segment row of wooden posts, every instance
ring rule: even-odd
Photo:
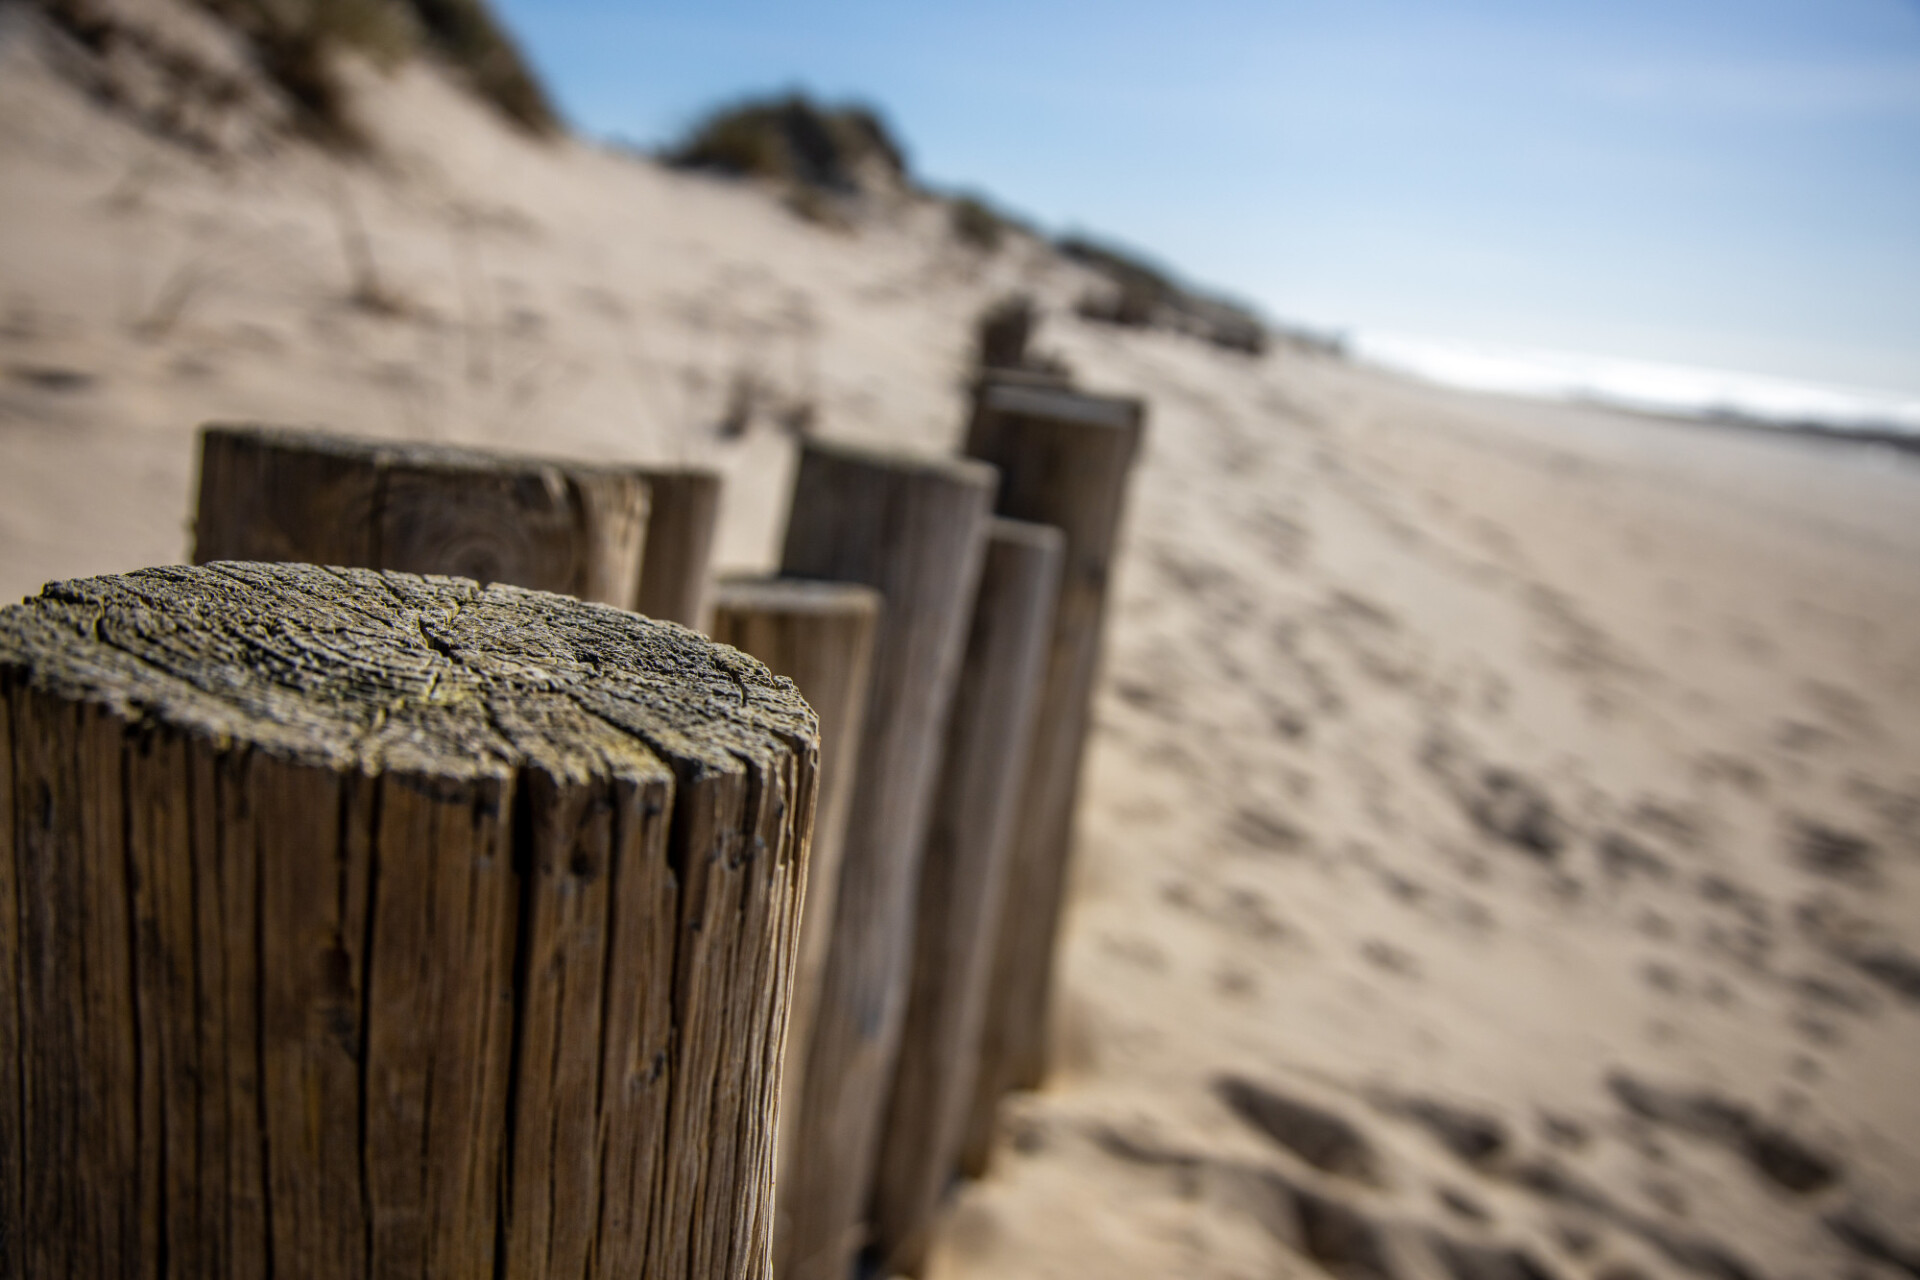
[[[709,580],[721,482],[703,470],[587,465],[248,427],[204,430],[193,568],[158,569],[61,585],[0,614],[0,839],[0,1275],[763,1276],[815,1280],[922,1270],[935,1218],[957,1175],[985,1170],[999,1098],[1044,1076],[1053,960],[1109,572],[1144,407],[1040,379],[986,375],[976,386],[962,457],[926,457],[809,442],[801,447],[778,576]],[[697,634],[647,619],[678,621],[758,659],[788,686]]]

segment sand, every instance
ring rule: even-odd
[[[45,581],[182,559],[198,423],[249,419],[602,458],[709,463],[728,476],[721,564],[770,566],[798,434],[947,450],[959,438],[972,316],[1009,287],[1032,290],[1046,311],[1041,340],[1093,388],[1146,396],[1150,430],[1126,522],[1067,928],[1053,1082],[1008,1104],[991,1177],[962,1189],[934,1250],[932,1280],[1051,1277],[1920,1275],[1920,459],[1831,442],[1440,390],[1285,347],[1253,360],[1171,335],[1102,329],[1070,315],[1087,275],[1026,238],[988,256],[955,243],[939,206],[906,197],[842,231],[800,220],[771,194],[574,142],[527,143],[424,70],[358,74],[378,158],[346,164],[286,142],[196,156],[90,101],[46,68],[45,36],[15,9],[0,11],[0,593],[15,599]]]

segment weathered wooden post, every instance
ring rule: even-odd
[[[989,375],[978,387],[964,451],[997,466],[1003,475],[995,510],[1002,516],[1056,526],[1065,535],[1065,563],[1026,784],[1019,805],[996,956],[963,1164],[970,1174],[985,1170],[998,1098],[1010,1087],[1036,1087],[1044,1076],[1054,952],[1071,845],[1083,747],[1100,650],[1107,584],[1128,477],[1145,426],[1141,401],[1001,382]]]
[[[196,564],[220,560],[285,561],[459,575],[566,594],[631,608],[650,528],[648,482],[637,469],[519,457],[445,446],[361,440],[319,432],[219,425],[204,427],[193,555]]]
[[[645,552],[633,608],[648,616],[678,622],[696,629],[704,629],[710,567],[717,530],[722,484],[719,474],[702,469],[643,466],[637,469],[651,489],[651,510],[647,527]]]
[[[983,369],[973,381],[972,394],[976,402],[988,384],[1031,387],[1036,389],[1068,391],[1072,389],[1072,375],[1062,371],[1048,369],[991,367]]]
[[[792,686],[733,649],[614,608],[467,580],[286,564],[223,563],[56,584],[0,619],[0,1028],[0,1243],[0,1271],[9,1276],[351,1277],[766,1276],[781,1042],[815,789],[816,721]]]
[[[948,731],[938,792],[922,858],[910,994],[873,1187],[874,1250],[885,1274],[921,1274],[935,1214],[955,1173],[970,1108],[1015,809],[1026,772],[1039,684],[1051,636],[1065,542],[1058,529],[997,518],[993,524]]]
[[[861,1244],[879,1126],[905,1006],[918,866],[950,701],[979,575],[996,475],[991,467],[962,459],[913,457],[807,442],[800,457],[781,569],[793,576],[865,583],[883,594],[872,659],[872,680],[848,820],[835,921],[825,962],[795,1133],[797,1178],[781,1187],[788,1231],[776,1245],[775,1273],[784,1280],[844,1280]]]
[[[1037,310],[1031,297],[1024,294],[1012,294],[1002,298],[982,312],[975,324],[977,366],[984,369],[1021,369],[1026,363],[1028,346],[1038,321]]]
[[[724,578],[715,586],[711,636],[761,660],[776,674],[789,677],[820,718],[819,799],[805,887],[799,951],[789,1015],[775,1189],[798,1185],[803,1157],[796,1139],[807,1055],[823,970],[834,921],[845,826],[867,702],[873,634],[881,603],[878,591],[857,584],[782,578]],[[776,1239],[790,1229],[787,1197],[776,1193]]]

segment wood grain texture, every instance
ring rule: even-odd
[[[803,1172],[795,1122],[804,1095],[805,1067],[823,971],[833,927],[846,822],[867,702],[873,636],[882,598],[876,590],[856,584],[769,577],[733,577],[716,583],[710,635],[763,661],[774,673],[791,678],[818,716],[820,727],[819,799],[804,897],[800,944],[787,1033],[776,1178],[776,1239],[790,1229],[788,1207]]]
[[[962,1161],[970,1174],[984,1171],[999,1097],[1010,1087],[1037,1087],[1045,1073],[1055,944],[1071,848],[1084,742],[1100,652],[1108,582],[1129,474],[1144,430],[1145,405],[1132,400],[998,382],[989,376],[978,387],[964,451],[994,464],[1003,474],[995,511],[1002,516],[1054,526],[1065,536],[1065,561],[1028,773],[1018,811],[973,1107]]]
[[[195,564],[222,560],[285,561],[456,575],[566,594],[632,608],[648,537],[650,485],[637,469],[512,456],[444,446],[366,441],[316,432],[237,426],[207,426],[201,432],[202,454],[193,551]]]
[[[645,615],[705,630],[712,557],[717,532],[722,491],[721,476],[706,469],[639,467],[652,492],[645,552],[633,607]]]
[[[259,1277],[764,1277],[770,1268],[773,1149],[781,1055],[815,792],[817,722],[791,684],[735,650],[619,610],[519,588],[366,570],[228,562],[64,583],[0,614],[1,889],[13,902],[0,967],[16,976],[0,996],[10,1094],[0,1204],[0,1276]]]
[[[798,1176],[782,1188],[788,1229],[776,1245],[776,1273],[786,1280],[844,1280],[865,1237],[864,1222],[880,1124],[907,994],[919,857],[937,776],[940,749],[981,565],[996,475],[990,467],[960,459],[911,457],[808,442],[801,451],[781,570],[792,576],[864,583],[883,595],[874,644],[871,685],[843,852],[836,916],[822,978],[796,1131]]]
[[[26,1275],[24,1185],[24,1117],[20,1109],[23,1065],[20,994],[24,953],[20,938],[21,913],[15,856],[0,856],[0,1278]],[[0,699],[0,761],[8,762],[5,773],[0,773],[0,839],[11,840],[17,820],[12,762],[14,758],[12,717]]]
[[[955,1174],[973,1093],[1015,811],[1026,774],[1040,679],[1051,637],[1064,553],[1064,536],[1051,527],[999,519],[991,522],[987,552],[946,738],[940,781],[921,861],[910,993],[873,1186],[873,1250],[885,1274],[921,1275],[935,1214]]]

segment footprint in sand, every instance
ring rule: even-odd
[[[1262,695],[1271,727],[1277,735],[1288,742],[1301,743],[1307,739],[1311,726],[1307,717],[1296,705],[1262,690]]]
[[[1123,703],[1163,723],[1176,723],[1181,719],[1180,704],[1177,691],[1167,689],[1158,684],[1124,676],[1115,680],[1113,687],[1116,694]]]
[[[1714,1280],[1761,1280],[1762,1274],[1725,1245],[1710,1237],[1692,1234],[1676,1226],[1625,1207],[1591,1183],[1547,1158],[1519,1164],[1509,1173],[1510,1182],[1549,1203],[1607,1222],[1638,1237],[1684,1272]]]
[[[1475,761],[1460,742],[1436,735],[1422,749],[1420,760],[1430,774],[1449,792],[1468,818],[1484,835],[1526,853],[1543,862],[1554,863],[1572,834],[1546,790],[1519,770]]]
[[[1654,960],[1645,962],[1640,968],[1640,976],[1647,985],[1663,995],[1677,997],[1684,994],[1684,980],[1679,970],[1671,964],[1663,961]]]
[[[1303,852],[1310,843],[1308,834],[1286,819],[1261,806],[1247,805],[1236,809],[1227,825],[1229,838],[1242,849],[1259,854],[1291,855]]]
[[[1353,592],[1336,589],[1325,604],[1321,615],[1326,631],[1344,649],[1361,672],[1378,683],[1393,688],[1416,686],[1423,680],[1419,656],[1395,613],[1377,602]]]
[[[1684,802],[1652,797],[1643,797],[1637,801],[1629,815],[1629,824],[1642,833],[1682,851],[1698,850],[1707,843],[1709,826],[1708,818],[1697,806]]]
[[[1784,720],[1777,726],[1774,737],[1775,744],[1782,750],[1794,754],[1803,754],[1818,751],[1839,741],[1838,736],[1825,727],[1796,720]]]
[[[1312,1167],[1335,1176],[1371,1186],[1381,1185],[1380,1164],[1376,1151],[1356,1125],[1332,1111],[1246,1079],[1232,1075],[1216,1078],[1213,1088],[1215,1095],[1242,1121]]]
[[[1826,1189],[1844,1176],[1840,1162],[1759,1115],[1753,1108],[1724,1098],[1708,1090],[1683,1091],[1652,1085],[1618,1070],[1607,1077],[1608,1090],[1629,1113],[1645,1121],[1721,1146],[1740,1156],[1753,1171],[1780,1189],[1804,1196]]]
[[[1862,1260],[1880,1264],[1920,1280],[1920,1240],[1900,1238],[1872,1217],[1861,1205],[1847,1205],[1825,1216],[1821,1222],[1837,1240]]]
[[[1852,915],[1831,898],[1818,898],[1801,903],[1794,914],[1801,931],[1815,946],[1884,985],[1907,1001],[1920,1003],[1920,958],[1890,937],[1882,927],[1863,917]]]
[[[1634,929],[1642,936],[1654,941],[1670,941],[1676,936],[1677,930],[1673,920],[1668,916],[1652,908],[1646,908],[1639,912],[1634,919]]]
[[[1523,599],[1540,630],[1542,643],[1549,657],[1564,668],[1577,674],[1600,677],[1634,677],[1642,674],[1641,668],[1609,633],[1585,616],[1571,596],[1543,584],[1533,584],[1526,589]]]
[[[1798,691],[1801,697],[1813,710],[1820,721],[1839,736],[1862,742],[1883,741],[1886,735],[1869,703],[1852,690],[1827,682],[1810,680],[1802,683]]]
[[[1789,981],[1789,990],[1806,1002],[1832,1011],[1869,1017],[1878,1012],[1879,1002],[1871,993],[1851,984],[1840,982],[1818,974],[1803,974]]]
[[[1385,972],[1401,978],[1415,979],[1421,976],[1422,970],[1417,958],[1403,948],[1379,939],[1368,939],[1361,947],[1361,955],[1369,963]]]
[[[1550,1145],[1566,1150],[1576,1151],[1584,1149],[1593,1139],[1590,1130],[1580,1121],[1556,1113],[1542,1111],[1537,1117],[1542,1138]]]
[[[36,364],[14,364],[0,371],[0,422],[9,419],[66,429],[85,425],[86,394],[99,384],[94,374],[63,366]]]
[[[1247,1001],[1259,994],[1260,986],[1257,976],[1251,971],[1238,965],[1228,964],[1215,971],[1212,977],[1214,989],[1220,996],[1237,1001]]]
[[[1095,1142],[1110,1156],[1137,1165],[1176,1171],[1184,1188],[1211,1187],[1238,1211],[1250,1214],[1275,1240],[1341,1280],[1559,1280],[1559,1273],[1542,1264],[1528,1248],[1495,1241],[1462,1239],[1448,1231],[1375,1209],[1375,1201],[1364,1192],[1360,1199],[1304,1182],[1277,1169],[1168,1147],[1152,1140],[1101,1125],[1094,1133]],[[1306,1109],[1308,1133],[1304,1138],[1291,1117],[1279,1126],[1290,1138],[1319,1153],[1324,1121],[1332,1114],[1294,1099],[1287,1102]],[[1334,1132],[1351,1131],[1345,1121],[1333,1116]],[[1253,1100],[1250,1107],[1258,1113],[1266,1104]],[[1255,1085],[1260,1096],[1277,1096]],[[1248,1120],[1265,1133],[1266,1123]]]
[[[1271,508],[1262,508],[1246,519],[1244,525],[1253,542],[1263,550],[1276,567],[1286,570],[1296,570],[1304,562],[1311,544],[1311,536],[1307,527],[1290,514]]]
[[[34,364],[11,364],[4,369],[5,381],[33,391],[58,395],[68,395],[93,390],[100,380],[95,374],[64,366]]]
[[[1455,1216],[1472,1223],[1483,1224],[1491,1220],[1491,1215],[1481,1202],[1456,1187],[1443,1186],[1436,1189],[1436,1199],[1442,1207]]]
[[[1787,837],[1789,856],[1800,867],[1821,877],[1865,888],[1873,886],[1879,882],[1878,851],[1873,844],[1860,836],[1816,820],[1797,818],[1792,820]]]
[[[1384,1091],[1377,1091],[1369,1095],[1369,1100],[1381,1113],[1412,1121],[1455,1158],[1476,1169],[1485,1170],[1497,1164],[1510,1149],[1510,1136],[1506,1124],[1497,1117],[1460,1104],[1420,1095],[1402,1095]]]
[[[1237,887],[1226,890],[1220,909],[1214,913],[1216,918],[1231,930],[1256,942],[1270,944],[1281,942],[1292,936],[1292,930],[1273,912],[1265,895],[1251,888]]]
[[[1694,774],[1704,783],[1729,785],[1739,794],[1750,799],[1764,798],[1769,783],[1764,772],[1754,764],[1738,756],[1722,753],[1705,753],[1694,761]]]
[[[1671,863],[1642,842],[1624,833],[1610,831],[1600,834],[1596,850],[1602,870],[1611,882],[1622,885],[1638,880],[1645,880],[1661,884],[1671,883],[1674,873]]]
[[[1161,546],[1151,549],[1148,559],[1169,594],[1194,601],[1208,618],[1226,628],[1244,621],[1252,612],[1252,602],[1238,576],[1227,567]]]

